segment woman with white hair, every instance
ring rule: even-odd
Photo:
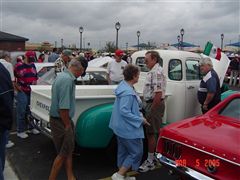
[[[202,106],[202,112],[205,113],[221,101],[221,94],[220,83],[219,78],[216,72],[213,68],[213,66],[212,62],[210,58],[204,58],[199,62],[201,73],[205,74],[204,75],[204,76],[200,83],[200,86],[198,92],[198,98],[199,102]]]

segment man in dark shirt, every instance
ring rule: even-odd
[[[200,60],[200,69],[204,76],[200,83],[200,86],[198,92],[198,98],[199,102],[202,106],[202,112],[205,113],[221,101],[221,94],[220,83],[219,78],[217,74],[213,68],[212,62],[210,58],[203,58],[201,62]]]
[[[7,69],[0,63],[0,105],[1,103],[0,110],[0,179],[4,179],[3,174],[4,167],[5,163],[5,149],[7,138],[7,130],[10,130],[12,125],[13,119],[13,105],[14,91],[12,81],[9,73]]]

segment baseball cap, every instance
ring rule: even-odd
[[[122,56],[124,53],[121,49],[117,49],[115,52],[115,55],[118,56]]]
[[[63,50],[62,54],[66,56],[67,56],[71,57],[72,55],[72,51],[68,49],[64,50]]]
[[[36,55],[34,51],[27,51],[25,54],[26,57],[30,58],[31,57],[35,58],[35,54]]]

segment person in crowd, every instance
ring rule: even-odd
[[[52,52],[48,57],[48,62],[54,62],[59,58],[59,54],[57,54],[57,48],[53,48]]]
[[[14,94],[14,90],[12,82],[11,77],[7,69],[0,62],[0,105],[1,103],[0,110],[0,179],[3,180],[4,178],[3,173],[5,165],[5,152],[7,137],[7,133],[11,128],[13,120],[13,104]]]
[[[79,62],[80,61],[82,66],[84,70],[81,76],[82,77],[84,77],[86,74],[86,70],[88,66],[88,61],[82,56],[80,56],[76,58]]]
[[[2,51],[1,49],[0,54],[0,62],[8,71],[10,75],[13,85],[14,88],[15,84],[15,79],[14,75],[13,66],[11,63],[11,57],[9,52],[7,51]],[[14,144],[10,139],[9,141],[9,133],[7,130],[7,142],[6,147],[9,148],[15,145]]]
[[[200,83],[200,86],[198,92],[198,100],[201,105],[202,113],[205,113],[212,108],[221,101],[221,91],[219,78],[216,72],[213,68],[213,66],[212,62],[210,58],[203,58],[199,63],[201,72],[204,76]]]
[[[76,78],[80,76],[83,72],[83,68],[80,61],[74,59],[70,61],[68,70],[67,68],[57,76],[52,86],[52,94],[50,112],[50,120],[51,132],[55,146],[57,151],[57,155],[53,163],[50,175],[48,180],[56,180],[59,172],[64,162],[67,174],[68,180],[74,180],[76,179],[73,173],[72,168],[72,153],[74,149],[74,131],[72,119],[74,115],[75,111],[75,82]]]
[[[35,57],[34,58],[34,54],[30,51],[26,51],[24,58],[23,63],[19,63],[15,66],[14,73],[14,74],[16,78],[16,82],[15,87],[17,92],[16,99],[17,103],[16,108],[17,131],[17,136],[24,139],[28,137],[28,134],[25,133],[26,125],[25,120],[27,119],[28,132],[31,133],[35,134],[39,134],[39,132],[35,127],[31,119],[31,115],[29,107],[30,103],[31,88],[30,85],[33,85],[37,83],[37,78],[38,80],[36,68],[33,62]]]
[[[141,172],[146,172],[150,170],[153,170],[156,166],[156,161],[154,153],[155,153],[156,144],[158,135],[162,121],[163,116],[164,116],[165,105],[164,98],[165,100],[166,79],[161,66],[160,67],[161,58],[158,52],[154,51],[148,51],[145,55],[145,61],[146,65],[150,70],[147,74],[147,76],[144,84],[143,95],[143,107],[145,114],[145,118],[148,120],[151,125],[146,127],[146,133],[148,145],[148,156],[147,158],[139,168],[140,173]]]
[[[124,79],[118,86],[115,91],[116,98],[114,103],[112,115],[110,121],[109,126],[113,131],[117,138],[118,146],[117,165],[120,170],[112,175],[112,180],[124,180],[127,172],[130,168],[135,171],[137,171],[141,162],[142,157],[143,153],[143,144],[142,140],[144,137],[143,124],[149,124],[140,111],[142,108],[142,103],[140,98],[134,89],[133,85],[138,82],[140,71],[138,67],[130,64],[125,67],[123,71]],[[136,179],[133,177],[129,177],[126,179]]]
[[[45,54],[40,54],[37,61],[39,63],[43,63],[45,59]]]
[[[55,72],[56,74],[63,71],[68,68],[68,64],[72,58],[72,51],[67,49],[65,51],[64,49],[61,55],[55,62]]]
[[[115,52],[115,60],[108,63],[107,70],[108,75],[107,76],[109,84],[115,85],[113,84],[119,84],[123,79],[123,71],[124,67],[128,64],[126,62],[121,59],[123,55],[124,52],[122,50],[118,49]]]
[[[232,86],[230,85],[236,86],[237,82],[237,79],[239,71],[239,62],[237,57],[236,56],[231,60],[230,65],[231,72],[230,74],[230,78],[229,85]]]

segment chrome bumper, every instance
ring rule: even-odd
[[[175,170],[175,171],[195,179],[196,179],[213,180],[214,180],[214,179],[207,176],[192,169],[188,167],[183,167],[177,166],[176,162],[166,157],[159,153],[157,153],[157,158],[160,162],[162,164],[174,170]]]

